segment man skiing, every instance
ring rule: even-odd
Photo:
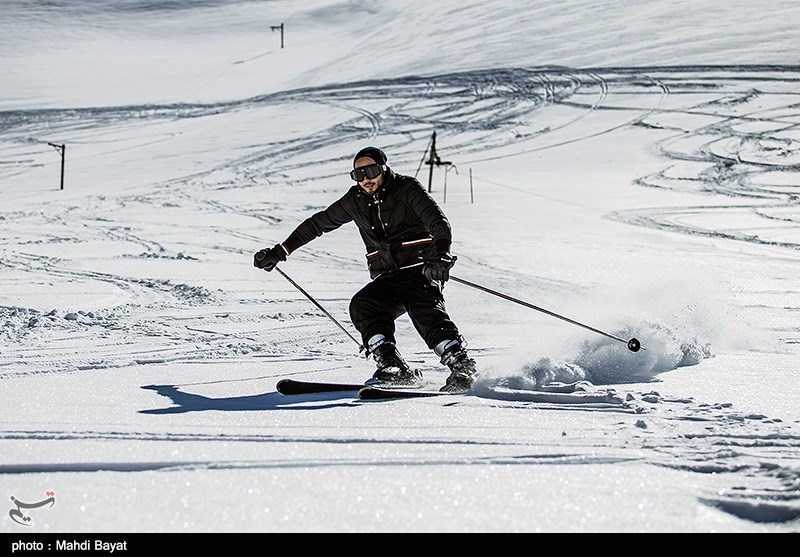
[[[451,372],[441,390],[447,392],[462,392],[470,389],[476,374],[476,363],[466,352],[464,339],[446,312],[442,289],[456,258],[450,255],[451,227],[440,207],[415,178],[398,174],[388,167],[386,154],[377,147],[365,147],[355,155],[350,176],[357,184],[326,209],[313,215],[300,224],[282,243],[259,251],[254,256],[254,266],[269,271],[306,243],[351,221],[355,222],[366,247],[367,264],[372,281],[353,296],[349,309],[351,320],[362,336],[364,344],[378,366],[368,385],[414,385],[422,383],[421,373],[409,367],[397,350],[395,338],[395,320],[407,312],[418,333]]]

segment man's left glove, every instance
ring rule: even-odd
[[[422,271],[424,275],[430,280],[444,282],[450,279],[449,271],[454,265],[457,258],[447,253],[443,253],[425,261]]]
[[[281,244],[276,244],[275,247],[262,249],[255,254],[254,259],[254,266],[267,271],[271,271],[276,267],[279,262],[286,261],[287,255]]]

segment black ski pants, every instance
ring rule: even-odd
[[[365,347],[370,338],[377,334],[382,334],[390,341],[395,342],[395,320],[406,312],[414,326],[429,348],[433,349],[441,341],[460,338],[458,329],[447,314],[441,286],[422,275],[421,267],[417,266],[379,276],[354,295],[349,308],[351,320],[362,336]]]

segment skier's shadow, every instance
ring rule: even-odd
[[[307,395],[302,397],[288,396],[275,392],[244,396],[221,398],[215,398],[183,392],[176,385],[147,385],[140,388],[155,391],[159,394],[172,400],[173,406],[163,408],[139,410],[141,414],[167,414],[214,410],[221,411],[260,411],[281,409],[294,410],[315,410],[351,406],[354,402],[354,393],[341,392]],[[326,400],[331,404],[317,404]],[[345,398],[349,399],[339,402],[334,401]],[[316,404],[306,404],[311,402]]]

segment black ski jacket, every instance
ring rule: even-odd
[[[367,265],[372,279],[386,273],[400,269],[422,264],[424,260],[449,251],[452,237],[450,224],[439,206],[415,178],[397,174],[387,167],[382,187],[373,195],[368,194],[358,185],[352,186],[342,197],[327,208],[313,215],[300,224],[283,243],[289,254],[312,240],[351,221],[356,223],[366,248]]]

